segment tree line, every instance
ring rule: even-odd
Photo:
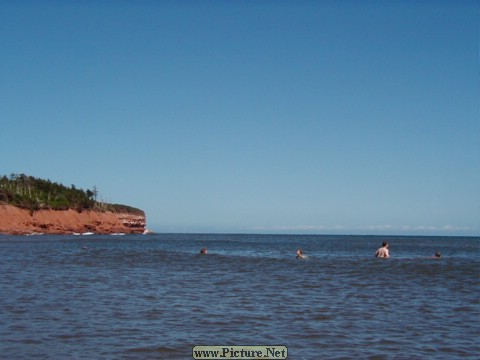
[[[12,174],[0,177],[0,203],[8,204],[33,211],[44,209],[61,210],[75,209],[80,212],[84,210],[91,210],[121,212],[134,213],[144,213],[140,210],[129,206],[116,204],[108,204],[96,201],[97,195],[97,191],[96,187],[85,190],[76,188],[73,184],[69,187],[63,185],[58,183],[22,174]]]

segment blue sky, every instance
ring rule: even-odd
[[[479,1],[23,1],[0,1],[0,64],[1,174],[22,173],[85,189],[98,188],[102,200],[139,207],[147,213],[148,227],[160,232],[198,232],[368,234],[480,235],[479,14]]]

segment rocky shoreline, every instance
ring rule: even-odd
[[[0,234],[20,235],[41,234],[65,234],[84,233],[107,234],[123,233],[128,234],[141,234],[146,232],[146,218],[143,211],[138,214],[126,213],[115,213],[111,211],[106,211],[84,210],[80,212],[72,209],[66,210],[40,210],[33,212],[10,205],[0,205]]]

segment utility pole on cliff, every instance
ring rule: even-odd
[[[97,197],[98,191],[96,185],[93,186],[93,192],[95,204],[97,201]]]

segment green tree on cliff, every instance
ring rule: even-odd
[[[0,179],[0,202],[32,210],[46,209],[63,210],[72,208],[80,211],[93,208],[95,203],[90,194],[82,189],[78,189],[73,185],[69,188],[63,185],[47,180],[37,178],[23,174],[10,174],[10,177],[2,176]]]
[[[98,192],[97,187],[93,186],[93,190],[87,189],[86,191],[77,188],[72,184],[70,188],[58,183],[22,174],[12,174],[8,176],[4,175],[0,177],[0,204],[8,204],[33,211],[44,209],[61,210],[74,209],[80,212],[84,210],[123,212],[143,215],[143,211],[129,206],[116,204],[110,204],[96,201]]]

